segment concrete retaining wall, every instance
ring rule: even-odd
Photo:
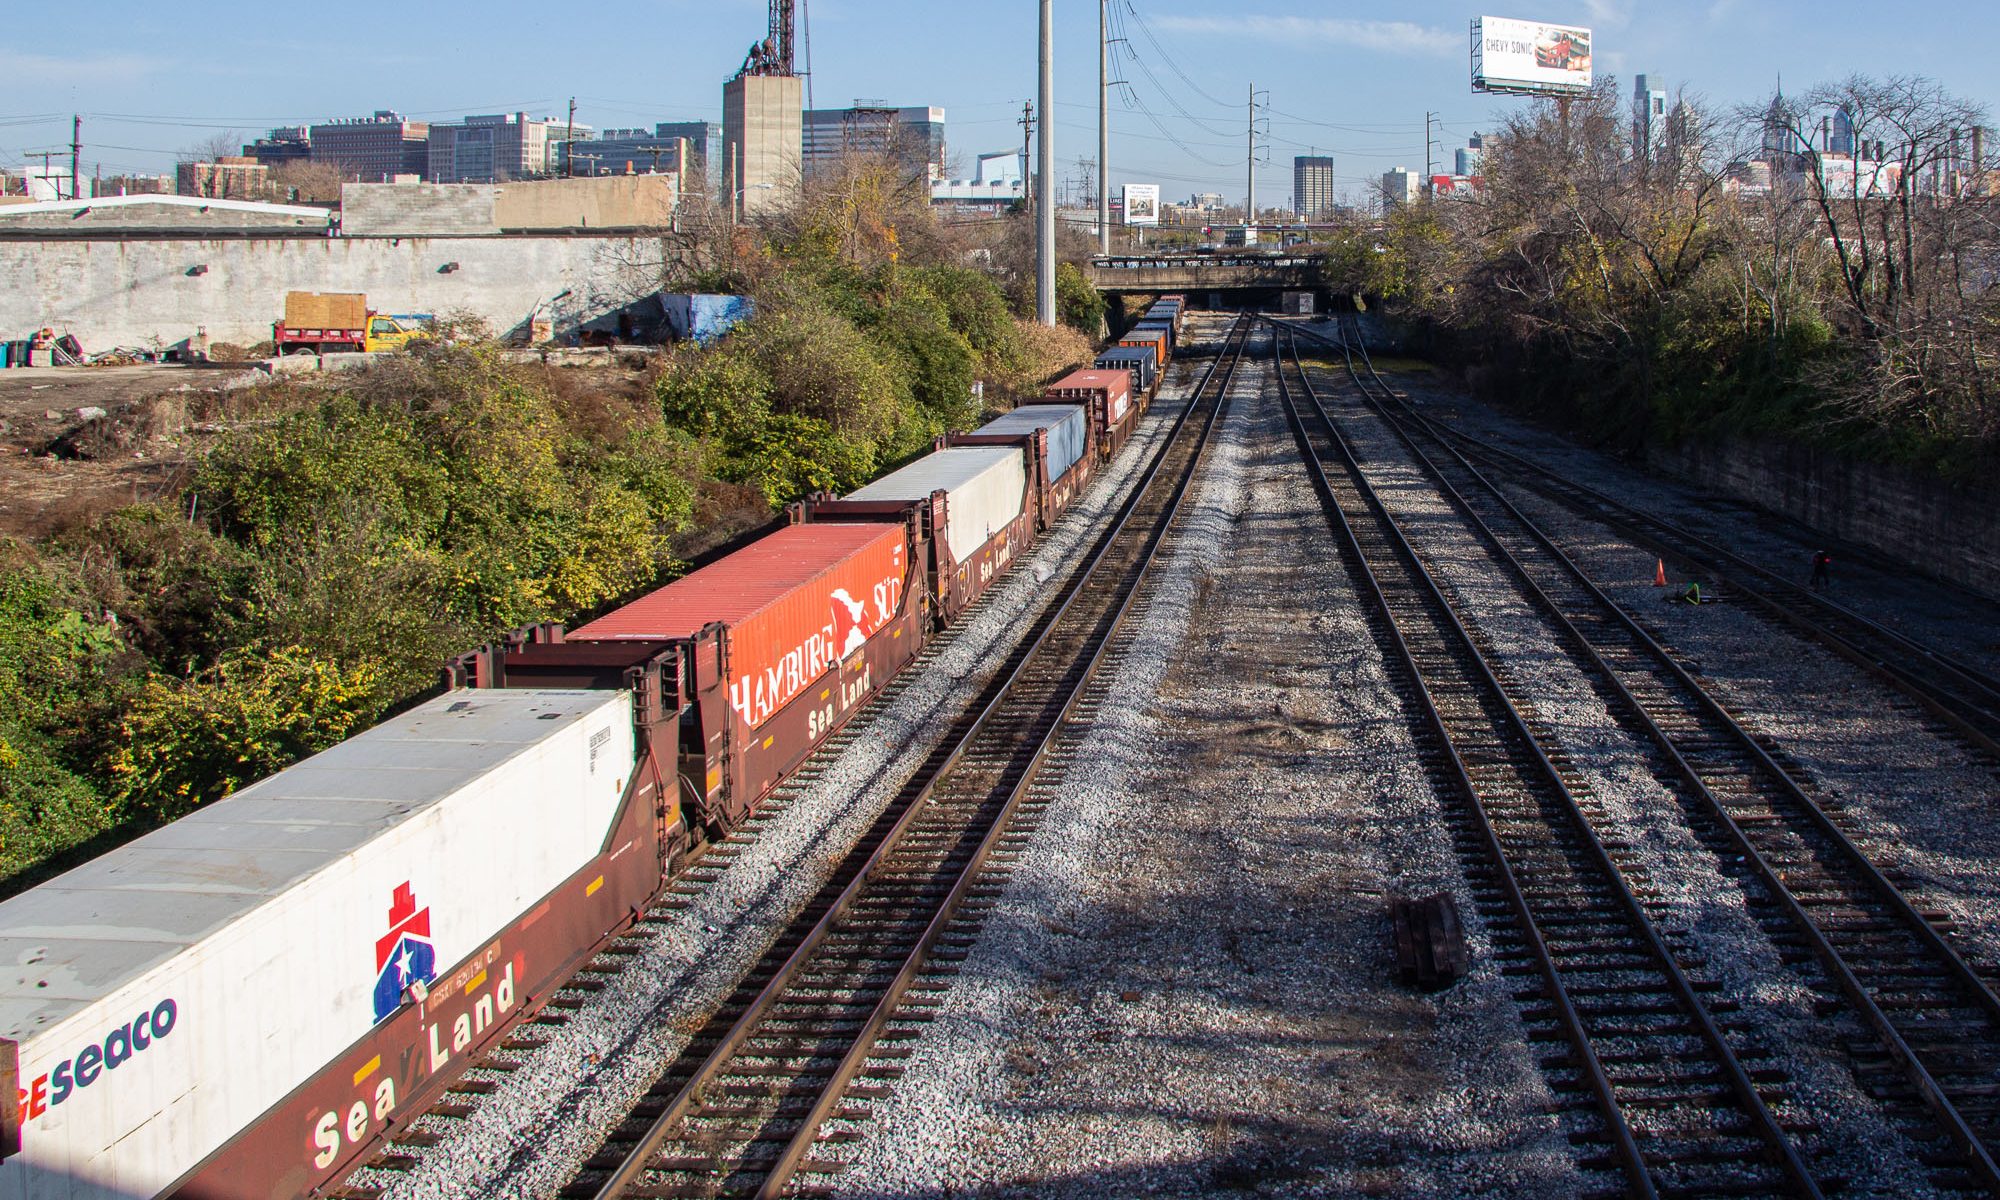
[[[559,334],[658,289],[663,253],[658,239],[626,236],[323,238],[0,241],[0,338],[19,338],[45,325],[77,336],[88,353],[118,346],[174,346],[204,328],[211,342],[252,344],[269,338],[287,291],[364,292],[376,310],[398,312],[473,312],[502,334],[523,324],[537,308]]]
[[[2000,597],[2000,491],[1951,487],[1886,466],[1849,460],[1809,447],[1769,441],[1738,441],[1725,444],[1692,444],[1649,452],[1653,465],[1709,489],[1761,506],[1989,596]]]

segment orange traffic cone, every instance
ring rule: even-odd
[[[1666,587],[1668,582],[1664,566],[1664,558],[1657,560],[1656,575],[1654,586],[1659,587]]]

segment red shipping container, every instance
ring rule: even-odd
[[[666,641],[690,637],[710,623],[720,621],[728,627],[728,683],[731,706],[744,726],[754,730],[858,650],[902,611],[908,565],[902,523],[789,525],[726,557],[568,634],[569,641]]]
[[[1107,427],[1116,425],[1123,420],[1130,406],[1132,382],[1131,372],[1123,370],[1084,369],[1073,372],[1052,384],[1046,390],[1045,395],[1052,399],[1075,400],[1101,398],[1103,417]]]

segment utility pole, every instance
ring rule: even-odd
[[[1055,277],[1055,208],[1052,188],[1054,167],[1053,120],[1053,35],[1052,0],[1040,0],[1038,114],[1039,134],[1037,170],[1039,206],[1037,210],[1037,316],[1041,325],[1053,327],[1056,323]]]
[[[71,145],[70,196],[72,200],[81,199],[80,184],[81,180],[80,169],[80,114],[73,114],[73,132]]]
[[[1108,0],[1099,0],[1100,34],[1100,75],[1098,161],[1098,251],[1100,255],[1110,255],[1108,144],[1108,95],[1110,86],[1108,63]]]
[[[1433,146],[1432,129],[1434,125],[1442,125],[1434,112],[1427,111],[1425,115],[1425,171],[1423,187],[1427,194],[1431,189],[1431,182],[1434,175],[1432,151]]]
[[[576,106],[576,101],[574,95],[569,99],[568,110],[568,119],[564,151],[565,167],[565,176],[570,177],[574,175],[574,163],[575,155],[573,150]]]
[[[1247,175],[1245,221],[1245,246],[1250,246],[1251,231],[1255,226],[1256,105],[1254,82],[1249,85],[1249,94],[1247,136]]]
[[[1024,101],[1023,116],[1019,122],[1023,129],[1023,150],[1021,162],[1025,203],[1032,214],[1036,200],[1033,176],[1034,101]]]

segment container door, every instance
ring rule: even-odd
[[[19,1100],[19,1067],[18,1042],[0,1038],[0,1163],[21,1152],[22,1116]]]
[[[701,779],[702,806],[696,817],[702,824],[717,827],[726,819],[731,809],[730,734],[734,719],[729,700],[726,649],[723,628],[718,622],[699,631],[688,646],[690,684],[694,697],[699,747],[691,747],[689,774]]]

